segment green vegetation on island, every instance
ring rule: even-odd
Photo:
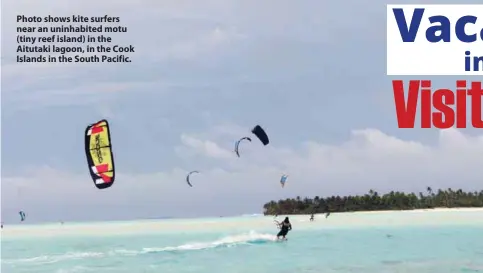
[[[312,199],[307,197],[302,199],[299,195],[295,198],[269,202],[263,205],[265,215],[275,215],[326,213],[364,211],[391,210],[406,210],[436,208],[446,208],[483,207],[483,190],[479,192],[465,192],[460,189],[455,191],[450,188],[443,190],[433,191],[431,187],[427,187],[427,194],[420,193],[418,194],[412,193],[396,192],[392,191],[389,193],[382,195],[372,189],[366,195],[344,196],[334,196],[323,198],[316,196]]]

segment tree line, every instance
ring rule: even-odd
[[[427,187],[426,194],[419,192],[419,194],[394,191],[381,195],[377,191],[371,190],[366,195],[333,196],[322,198],[316,196],[313,198],[303,198],[299,197],[275,201],[273,200],[263,205],[264,215],[295,214],[329,213],[338,212],[390,210],[410,210],[415,209],[448,208],[483,207],[483,191],[465,192],[461,189],[455,191],[450,188],[446,190],[440,189],[435,192],[431,187]]]

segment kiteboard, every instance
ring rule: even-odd
[[[287,238],[279,238],[281,239],[276,239],[277,242],[284,242],[288,240]]]

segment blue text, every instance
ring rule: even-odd
[[[407,22],[402,8],[393,8],[393,12],[401,37],[403,42],[411,43],[415,41],[425,10],[424,8],[415,8],[409,26]],[[450,20],[445,15],[435,15],[428,18],[431,25],[426,31],[425,36],[428,42],[434,43],[441,42],[451,42],[451,35],[452,29]],[[466,25],[475,24],[478,18],[476,16],[466,15],[459,18],[456,22],[454,28],[454,32],[457,39],[462,42],[471,43],[479,40],[483,41],[483,28],[477,33],[468,34],[465,29]]]

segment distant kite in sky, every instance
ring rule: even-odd
[[[26,216],[24,212],[23,211],[19,211],[20,218],[22,222],[25,220]]]
[[[284,175],[286,174],[282,175],[281,180],[280,178],[280,183],[283,189],[283,187],[284,187],[288,177],[288,175]]]
[[[235,143],[235,153],[236,153],[238,157],[240,157],[239,150],[239,144],[242,142],[240,141],[247,140],[251,142],[252,141],[251,138],[247,137],[243,137]]]
[[[186,177],[186,181],[189,186],[192,187],[192,185],[190,179],[190,175],[194,173],[199,173],[199,171],[191,171]]]
[[[263,144],[264,145],[268,145],[269,143],[269,139],[266,133],[262,127],[258,125],[251,130],[251,131]],[[249,140],[247,141],[252,142],[252,139],[249,137],[241,137],[235,144],[235,152],[238,157],[240,157],[239,148],[240,143],[244,140]]]
[[[258,125],[254,127],[251,132],[257,136],[258,138],[265,146],[269,144],[269,140],[268,136],[263,128],[259,125]]]

